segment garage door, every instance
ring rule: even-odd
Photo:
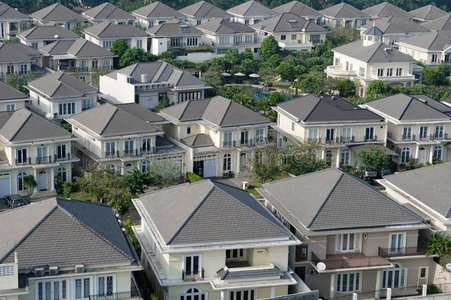
[[[1,173],[0,176],[0,197],[5,197],[3,196],[11,194],[10,187],[10,174],[8,173]]]
[[[204,178],[214,177],[217,176],[217,160],[216,158],[214,159],[210,159],[204,160]]]

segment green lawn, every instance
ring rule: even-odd
[[[86,192],[73,192],[70,194],[70,198],[75,199],[81,200],[85,200],[89,199],[93,202],[97,202],[97,201],[96,197]],[[59,195],[59,197],[64,197],[63,195]]]

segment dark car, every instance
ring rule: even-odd
[[[5,196],[5,204],[9,206],[11,209],[14,208],[26,205],[27,204],[23,198],[19,195],[18,194],[15,194],[11,195]]]

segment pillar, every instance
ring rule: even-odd
[[[391,300],[392,296],[392,290],[391,288],[387,288],[386,296],[386,300]]]
[[[220,300],[225,300],[225,293],[222,289],[220,292]]]
[[[236,154],[237,159],[236,160],[236,172],[234,173],[239,174],[240,170],[240,156],[241,152],[239,150]]]
[[[139,159],[137,162],[137,166],[136,166],[139,171],[141,171],[141,162]]]
[[[54,168],[51,168],[51,172],[50,185],[50,190],[53,191],[55,190],[54,179],[55,175],[54,172],[55,174],[54,170],[55,172]],[[70,175],[68,174],[67,174],[68,176]],[[67,171],[68,173],[68,170]]]
[[[433,146],[430,146],[429,149],[429,162],[432,163],[433,161],[433,152],[434,154],[433,150]]]
[[[124,175],[125,173],[125,169],[124,171],[125,167],[123,160],[121,163],[121,175]]]
[[[380,297],[381,282],[382,274],[381,276],[381,272],[382,271],[378,270],[376,276],[375,293],[375,299],[379,299]]]
[[[339,148],[337,148],[336,151],[337,151],[336,158],[336,167],[339,168],[340,166],[341,153],[341,149]]]
[[[34,178],[37,184],[34,188],[34,193],[36,193],[38,188],[38,183],[39,185],[37,175],[37,171],[38,170],[34,169]]]
[[[275,287],[271,287],[271,296],[269,297],[274,298],[275,296]]]
[[[322,148],[321,151],[321,160],[323,160],[324,162],[325,158],[325,153],[326,153],[324,148]]]
[[[332,273],[331,275],[330,284],[330,297],[332,300],[335,296],[335,282],[336,274]]]
[[[414,158],[417,159],[419,158],[419,145],[416,145],[415,151],[415,155]]]

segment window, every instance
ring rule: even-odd
[[[165,98],[167,97],[167,93],[166,92],[162,92],[158,94],[158,97],[159,103]],[[168,98],[167,100],[169,100]]]
[[[192,276],[199,275],[201,271],[201,265],[200,256],[198,255],[189,255],[184,257],[184,274],[187,276]]]
[[[386,72],[386,76],[393,76],[393,68],[388,68]]]
[[[433,63],[437,63],[438,59],[438,58],[437,54],[432,54],[431,61]]]
[[[254,41],[254,36],[252,35],[246,35],[245,38],[245,43],[248,44],[252,44]]]
[[[19,74],[27,74],[28,72],[28,65],[24,64],[21,64],[19,70]]]
[[[403,147],[400,154],[401,154],[400,162],[403,164],[407,163],[409,161],[411,153],[410,155],[410,147]]]
[[[174,37],[176,38],[171,38],[171,47],[181,47],[182,43],[182,41],[180,37]]]
[[[113,41],[103,41],[103,48],[108,49],[108,50],[111,49]]]
[[[444,126],[442,125],[436,125],[435,128],[434,137],[437,138],[443,138],[444,134]]]
[[[222,45],[226,45],[230,44],[230,37],[226,36],[220,36],[219,39],[219,44]]]
[[[236,36],[234,36],[234,45],[241,45],[242,43],[242,36],[240,35]]]
[[[134,150],[134,140],[125,140],[124,143],[124,154],[127,155],[133,154]]]
[[[191,37],[187,38],[187,46],[189,47],[193,47],[198,45],[198,38],[196,37]]]
[[[240,290],[242,291],[232,290],[234,291],[230,291],[229,298],[229,300],[254,300],[256,299],[255,294],[255,290]]]
[[[60,103],[58,106],[59,109],[58,114],[61,115],[66,115],[75,114],[75,103],[71,102],[73,103]]]
[[[337,235],[336,246],[336,250],[340,252],[350,252],[355,251],[360,249],[360,234],[349,233],[347,234],[341,234]]]
[[[406,270],[405,268],[401,268],[399,264],[395,264],[393,269],[391,269],[383,271],[382,278],[382,288],[400,288],[405,287]]]
[[[332,128],[330,129],[326,129],[326,141],[333,141],[334,139],[334,129]]]
[[[82,111],[86,110],[90,108],[94,107],[95,103],[95,99],[83,99],[82,104]]]
[[[405,234],[403,233],[391,233],[390,236],[390,253],[401,253],[404,251],[405,239]]]
[[[28,161],[27,148],[19,148],[17,149],[16,150],[16,163],[20,164],[27,163]]]
[[[67,154],[66,144],[61,144],[56,146],[56,153],[57,159],[66,159],[68,155]]]
[[[230,250],[226,250],[226,261],[230,261],[243,259],[247,256],[245,256],[246,252],[245,249],[228,249]]]
[[[247,130],[243,130],[242,132],[241,130],[240,137],[240,143],[241,145],[245,145],[248,144],[249,140],[249,132]]]
[[[103,68],[107,70],[110,70],[111,68],[111,64],[112,64],[110,59],[104,59],[103,62]]]
[[[421,139],[426,139],[428,134],[428,127],[426,126],[420,126],[419,137]]]
[[[137,40],[137,48],[143,48],[143,41],[141,40]]]
[[[12,111],[16,110],[16,104],[6,104],[6,111]]]
[[[4,266],[0,266],[0,276],[12,276],[16,273],[14,271],[14,266],[12,265],[2,265]]]
[[[346,148],[345,148],[341,150],[340,157],[340,164],[343,165],[350,165],[350,150]]]
[[[112,174],[115,174],[117,170],[117,168],[115,164],[110,164],[109,167],[111,171]]]
[[[296,34],[292,34],[291,36],[291,40],[296,40],[297,39],[297,35]]]
[[[340,58],[335,58],[335,65],[337,66],[341,65]]]
[[[361,77],[365,77],[365,68],[361,67],[359,67],[359,76]]]
[[[433,160],[442,160],[442,146],[440,145],[435,145],[433,148]]]
[[[384,70],[383,68],[378,68],[377,73],[378,71],[378,76],[383,76]]]
[[[316,161],[318,157],[318,154],[317,150],[313,149],[311,151],[311,159],[312,161]]]
[[[206,292],[202,292],[200,289],[196,288],[189,288],[185,293],[180,295],[179,298],[179,300],[206,300],[207,296],[206,298],[207,293]]]
[[[85,277],[83,278],[75,278],[73,283],[74,289],[74,299],[89,299],[90,295],[92,295],[92,291],[91,278],[89,277]]]
[[[38,281],[36,285],[36,294],[38,300],[60,300],[67,299],[67,279],[55,279],[57,280]]]
[[[151,152],[152,148],[151,147],[151,140],[150,138],[146,138],[141,140],[141,150],[144,152]]]
[[[311,141],[316,141],[318,138],[318,129],[309,129],[308,132],[308,140]]]
[[[412,139],[412,127],[403,127],[403,132],[402,139],[404,140],[408,140]]]
[[[224,172],[231,171],[231,154],[227,153],[225,155],[224,153],[223,160],[223,170]]]
[[[354,292],[360,290],[360,273],[343,273],[341,274],[337,274],[336,291],[340,293]]]
[[[233,142],[233,132],[224,132],[223,135],[223,146],[232,146]]]
[[[428,274],[428,268],[426,267],[420,267],[419,273],[419,277],[420,279],[424,279],[427,278]]]
[[[291,130],[294,131],[295,131],[295,124],[293,121],[291,124]]]
[[[115,279],[113,275],[106,275],[108,276],[103,276],[97,277],[97,295],[102,296],[109,296],[113,295],[114,292],[115,294]]]
[[[38,43],[36,42],[32,42],[31,45],[32,48],[37,50],[38,48]]]
[[[263,143],[265,139],[264,136],[264,129],[262,128],[257,128],[259,129],[255,129],[255,140],[256,144],[259,143]]]
[[[402,68],[396,68],[396,76],[402,76]]]
[[[140,100],[140,95],[139,94],[135,94],[135,103],[138,104],[139,104]]]
[[[352,141],[352,128],[350,127],[345,127],[341,129],[343,130],[342,131],[341,136],[343,142]]]
[[[57,168],[56,175],[60,180],[62,183],[67,182],[67,169],[65,167],[61,166]]]
[[[20,172],[17,176],[17,191],[19,192],[24,191],[26,190],[24,186],[24,177],[28,175],[28,173],[24,172]]]
[[[186,128],[186,135],[190,135],[191,133],[191,127],[189,126],[187,127]]]
[[[281,35],[281,40],[286,40],[286,35]]]
[[[49,162],[48,147],[37,147],[36,150],[36,159],[37,163],[48,162]]]
[[[149,172],[151,167],[151,162],[148,160],[144,160],[143,162],[142,160],[141,167],[141,172]]]
[[[105,156],[114,156],[116,153],[116,142],[106,142],[105,145]]]
[[[370,140],[370,141],[375,139],[375,134],[374,136],[375,128],[373,127],[369,127],[365,128],[365,140]]]

